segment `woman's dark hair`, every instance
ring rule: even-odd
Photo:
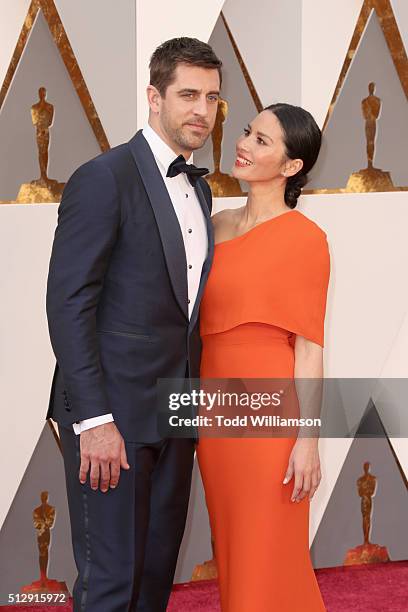
[[[179,64],[185,64],[205,68],[218,70],[221,87],[222,75],[221,69],[222,63],[215,54],[211,46],[195,38],[183,37],[171,39],[163,43],[156,49],[151,57],[149,65],[150,71],[150,84],[156,87],[162,97],[165,97],[167,87],[174,81],[175,71]]]
[[[302,189],[308,180],[307,174],[313,167],[317,159],[320,150],[321,142],[321,131],[312,116],[309,112],[300,107],[284,103],[277,103],[264,108],[275,114],[282,128],[284,135],[284,142],[287,156],[291,159],[301,159],[303,162],[303,167],[298,173],[293,176],[288,178],[285,191],[285,201],[288,206],[295,208]]]

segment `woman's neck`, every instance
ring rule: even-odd
[[[284,199],[285,187],[285,183],[281,182],[272,184],[264,182],[250,184],[247,202],[243,210],[243,215],[242,222],[246,225],[254,225],[290,210],[292,209],[286,204]]]

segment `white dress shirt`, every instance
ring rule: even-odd
[[[188,287],[188,314],[190,319],[197,296],[203,264],[207,256],[208,246],[208,240],[205,217],[195,191],[188,179],[187,175],[183,173],[171,178],[166,176],[169,165],[178,156],[162,139],[148,123],[143,129],[143,135],[149,144],[173,205],[181,230],[186,254],[187,266],[186,272]],[[106,414],[85,420],[73,424],[74,432],[78,434],[85,430],[114,420],[112,414]],[[187,162],[192,164],[192,153]]]

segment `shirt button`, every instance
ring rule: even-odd
[[[190,299],[188,299],[188,304],[190,304]]]
[[[188,266],[189,269],[192,269],[192,265],[190,263]]]
[[[185,196],[187,199],[189,197],[188,193],[186,193]]]
[[[190,227],[188,230],[188,233],[192,233],[192,229]]]

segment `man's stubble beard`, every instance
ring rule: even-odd
[[[178,127],[173,127],[168,114],[163,108],[161,115],[161,121],[165,132],[171,141],[172,141],[181,148],[192,152],[203,147],[210,135],[211,131],[201,136],[194,137],[194,136],[189,137],[184,131],[184,126]]]

